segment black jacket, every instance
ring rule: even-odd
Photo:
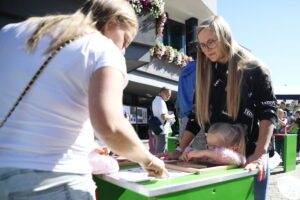
[[[218,122],[239,123],[247,125],[246,150],[247,156],[253,154],[256,147],[256,142],[258,138],[259,128],[259,120],[269,120],[275,123],[277,119],[276,112],[276,99],[274,95],[269,74],[268,72],[258,65],[245,70],[243,76],[241,100],[238,117],[235,121],[230,117],[226,111],[226,100],[227,70],[228,66],[226,64],[212,63],[213,71],[213,75],[210,96],[210,111],[211,115],[210,120],[210,124],[205,124],[205,129],[206,133],[211,124]],[[200,128],[195,117],[195,113],[190,114],[188,123],[186,129],[195,134],[199,132]],[[274,151],[272,143],[271,142],[269,150],[271,157]]]

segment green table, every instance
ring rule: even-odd
[[[283,162],[284,170],[285,172],[289,171],[297,169],[296,168],[296,158],[297,140],[297,134],[274,134],[274,136],[283,136],[284,138],[284,143]]]
[[[249,172],[237,167],[236,169],[231,169],[208,173],[209,174],[191,174],[179,177],[159,180],[152,180],[136,183],[127,181],[123,179],[119,179],[116,175],[104,175],[93,177],[97,185],[98,200],[152,200],[156,199],[161,200],[223,200],[231,199],[238,200],[254,200],[253,187],[254,175],[258,172],[256,171]]]
[[[171,136],[167,137],[167,151],[170,152],[174,152],[177,146],[178,142],[178,136]]]
[[[284,154],[283,158],[284,170],[285,172],[289,171],[297,169],[296,168],[296,158],[297,140],[297,134],[276,134],[284,137]]]

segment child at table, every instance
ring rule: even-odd
[[[286,117],[286,111],[285,111],[282,109],[278,109],[277,111],[278,121],[275,128],[275,133],[278,134],[287,134],[287,123],[288,121]],[[284,137],[282,136],[275,135],[275,149],[277,152],[281,157],[283,160],[284,142]]]
[[[222,164],[227,164],[239,166],[244,166],[246,162],[245,153],[245,129],[242,125],[238,124],[220,123],[215,123],[209,128],[207,136],[207,144],[208,150],[194,150],[190,148],[187,148],[183,155],[182,159],[186,161],[193,160],[206,160],[211,161],[215,163]]]

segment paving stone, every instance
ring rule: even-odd
[[[277,180],[281,177],[291,176],[297,178],[299,181],[300,179],[300,157],[297,157],[297,161],[296,170],[295,170],[288,172],[284,172],[283,170],[283,166],[279,166],[272,170],[271,172],[270,183],[269,181],[268,195],[267,200],[290,200],[294,198],[288,198],[283,196],[279,190],[278,186],[277,185]],[[295,200],[295,198],[293,199]],[[300,188],[299,189],[300,191]]]

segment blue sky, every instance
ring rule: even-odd
[[[228,23],[233,33],[233,36],[237,42],[251,50],[253,54],[267,64],[272,74],[273,85],[276,86],[300,86],[300,64],[299,60],[300,56],[300,0],[217,0],[217,14],[223,16]]]

